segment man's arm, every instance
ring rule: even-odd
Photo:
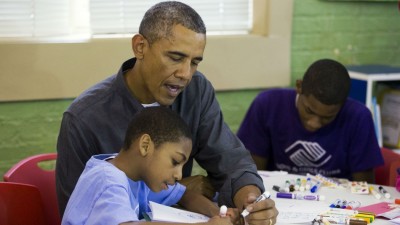
[[[92,153],[89,152],[88,141],[84,135],[83,129],[75,119],[68,113],[64,113],[58,138],[57,145],[56,177],[56,184],[57,198],[59,207],[60,215],[63,215],[70,196],[83,170],[87,160],[91,157]],[[88,146],[85,148],[81,146]]]
[[[248,185],[258,186],[262,191],[264,188],[263,181],[257,173],[256,165],[250,155],[236,135],[232,132],[224,121],[221,109],[215,96],[215,92],[210,82],[201,73],[195,73],[190,84],[174,103],[172,108],[180,114],[191,127],[193,136],[193,149],[192,154],[201,167],[206,170],[209,178],[214,187],[219,193],[219,203],[232,207],[234,206],[233,199],[234,193],[242,187]]]

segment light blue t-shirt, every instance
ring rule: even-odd
[[[71,224],[75,225],[82,224],[118,224],[131,221],[137,221],[143,218],[142,213],[150,211],[148,204],[149,200],[166,205],[172,205],[177,203],[181,198],[186,190],[185,186],[181,185],[177,183],[168,189],[156,193],[151,191],[143,181],[134,181],[128,178],[123,171],[120,170],[110,163],[104,160],[117,154],[104,154],[94,156],[88,161],[84,170],[68,202],[62,221],[63,225]]]

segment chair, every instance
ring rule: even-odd
[[[9,225],[20,225],[24,224],[35,225],[42,225],[46,223],[43,206],[40,194],[38,188],[32,185],[10,182],[0,182],[0,224]]]
[[[47,225],[59,225],[61,222],[61,218],[59,214],[55,183],[55,172],[54,168],[50,170],[45,170],[40,167],[39,163],[43,164],[47,161],[55,161],[57,157],[57,153],[47,153],[31,156],[22,160],[16,164],[9,170],[4,174],[4,181],[9,182],[14,182],[19,183],[30,184],[36,186],[39,190],[44,207],[45,216],[46,216]]]
[[[395,186],[396,182],[397,172],[397,168],[400,168],[400,154],[398,154],[392,150],[390,149],[385,148],[381,148],[381,152],[383,156],[384,160],[384,165],[376,168],[375,171],[375,178],[376,184],[384,185],[389,186]]]

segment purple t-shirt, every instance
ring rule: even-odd
[[[314,132],[307,131],[302,124],[296,106],[296,92],[292,89],[270,89],[259,94],[252,103],[238,131],[238,136],[252,154],[268,158],[268,170],[282,170],[297,174],[319,174],[327,176],[351,179],[351,174],[373,168],[384,163],[376,137],[371,112],[362,104],[352,99],[348,99],[333,121],[329,124]]]

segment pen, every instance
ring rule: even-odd
[[[220,208],[220,213],[218,214],[222,217],[225,217],[227,212],[227,207],[224,205],[223,204]]]
[[[253,203],[256,203],[266,199],[270,198],[270,192],[266,191],[256,199]],[[244,217],[246,217],[250,212],[247,211],[247,209],[244,209],[242,213],[240,214]]]
[[[313,193],[317,192],[318,188],[321,186],[321,182],[319,180],[315,185],[311,187],[310,191]]]
[[[297,193],[284,193],[278,192],[280,193],[277,193],[276,197],[279,198],[297,199],[300,200],[308,200],[323,201],[325,198],[325,196],[319,195],[304,195]]]
[[[372,195],[373,194],[374,195],[376,199],[380,199],[381,197],[381,195],[375,191],[373,187],[371,186],[370,185],[369,189]]]
[[[389,198],[388,199],[390,198],[390,194],[381,186],[379,186],[379,189],[380,193],[384,194],[385,198]]]

